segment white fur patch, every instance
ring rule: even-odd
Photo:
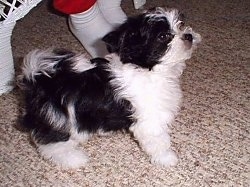
[[[150,18],[149,21],[155,21],[155,19],[159,20],[164,18],[165,17],[168,21],[170,25],[171,28],[175,28],[174,27],[178,21],[179,15],[179,11],[175,9],[169,9],[158,7],[156,7],[156,11],[152,12],[149,12],[148,15],[145,16]]]
[[[81,132],[78,132],[77,127],[77,121],[75,115],[75,107],[73,102],[72,102],[70,103],[69,103],[67,107],[68,117],[68,124],[71,136],[71,140],[72,139],[79,143],[83,143],[87,141],[91,135],[91,134],[85,131]]]
[[[49,102],[48,102],[44,104],[40,111],[42,117],[43,116],[44,116],[51,126],[57,129],[65,128],[65,125],[67,122],[66,116],[60,111],[56,111],[58,110]]]
[[[75,56],[74,56],[72,60],[74,63],[73,70],[76,72],[80,72],[78,73],[86,71],[95,67],[96,65],[91,63],[84,55],[80,54],[79,54]]]
[[[17,78],[20,80],[24,77],[28,80],[35,82],[35,76],[37,76],[43,74],[46,76],[50,77],[49,73],[50,74],[53,74],[56,70],[54,65],[58,64],[59,60],[68,56],[68,54],[62,55],[56,55],[53,51],[52,49],[43,50],[39,50],[37,49],[30,52],[26,55],[24,59],[24,63],[22,69],[23,74]],[[81,54],[76,55],[70,59],[72,61],[73,65],[72,69],[76,72],[81,72],[86,71],[95,67],[95,64],[92,64],[85,56]]]
[[[96,133],[98,136],[103,137],[107,137],[112,135],[113,133],[113,131],[105,131],[101,129],[98,129]]]
[[[22,70],[23,71],[23,75],[26,79],[31,81],[35,81],[35,76],[43,74],[49,77],[50,77],[48,73],[53,73],[55,72],[55,68],[53,67],[59,62],[55,60],[53,61],[47,57],[57,57],[52,51],[51,49],[45,50],[39,50],[37,49],[30,52],[25,56],[24,60],[24,64]]]
[[[159,154],[154,155],[151,159],[151,162],[158,165],[167,167],[174,166],[177,164],[178,160],[177,155],[171,150],[166,150],[164,151]]]
[[[63,167],[64,168],[78,168],[85,165],[88,161],[88,157],[84,152],[79,150],[76,148],[77,144],[75,141],[71,140],[64,142],[53,143],[45,145],[38,145],[38,150],[44,158],[49,159],[50,159],[55,163]]]
[[[165,55],[159,60],[163,63],[160,64],[172,66],[167,69],[174,72],[172,73],[176,74],[177,72],[182,73],[184,67],[181,66],[185,66],[184,63],[186,60],[190,59],[194,49],[196,49],[197,45],[201,40],[201,36],[197,33],[196,33],[189,27],[187,27],[182,31],[176,28],[179,27],[175,25],[174,30],[175,36],[169,45],[169,49],[165,52]],[[193,41],[191,42],[184,40],[183,39],[183,38],[185,34],[191,34],[193,38]],[[186,42],[190,43],[187,47]],[[183,64],[181,65],[175,65],[177,64]],[[176,25],[179,23],[177,21]]]
[[[139,121],[144,122],[155,124],[150,126],[153,126],[153,132],[158,130],[154,128],[159,123],[164,125],[162,126],[167,126],[166,123],[170,124],[178,110],[182,95],[179,83],[179,76],[181,75],[182,71],[185,66],[184,63],[178,63],[170,66],[163,64],[156,65],[150,72],[148,69],[137,68],[137,66],[130,64],[122,64],[117,56],[113,54],[105,58],[112,59],[109,67],[115,78],[111,82],[114,86],[118,88],[116,93],[119,98],[125,98],[131,102],[135,109],[135,116]]]

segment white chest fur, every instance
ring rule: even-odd
[[[114,76],[114,78],[111,83],[117,88],[116,93],[117,99],[124,98],[130,101],[134,108],[134,114],[133,116],[137,121],[135,125],[137,129],[140,126],[147,129],[152,133],[158,135],[162,130],[166,130],[168,126],[174,118],[179,108],[180,103],[182,95],[179,83],[179,78],[186,64],[182,63],[174,65],[157,65],[150,71],[146,69],[139,68],[132,64],[123,64],[119,61],[119,57],[112,55],[112,60],[110,66],[109,66]]]

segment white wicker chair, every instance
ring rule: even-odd
[[[21,19],[23,17],[34,7],[42,0],[0,0],[0,95],[7,92],[12,90],[13,86],[11,83],[13,81],[14,75],[14,67],[12,51],[11,44],[11,38],[12,32],[17,20]]]

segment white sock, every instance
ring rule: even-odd
[[[71,14],[69,17],[69,25],[70,29],[72,32],[81,43],[87,51],[92,57],[102,57],[108,54],[106,47],[103,41],[101,41],[102,37],[112,30],[112,26],[103,16],[103,15],[100,10],[97,3],[94,5],[88,10],[84,12],[76,14]]]
[[[121,0],[97,0],[99,6],[101,11],[104,16],[106,20],[114,26],[118,25],[124,22],[127,18],[126,14],[124,12],[121,7]]]

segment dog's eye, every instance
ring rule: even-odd
[[[174,36],[170,33],[161,33],[158,35],[158,39],[162,42],[168,42],[172,40]]]
[[[133,32],[129,32],[128,36],[131,38],[135,36],[136,34],[136,33],[132,31]]]

